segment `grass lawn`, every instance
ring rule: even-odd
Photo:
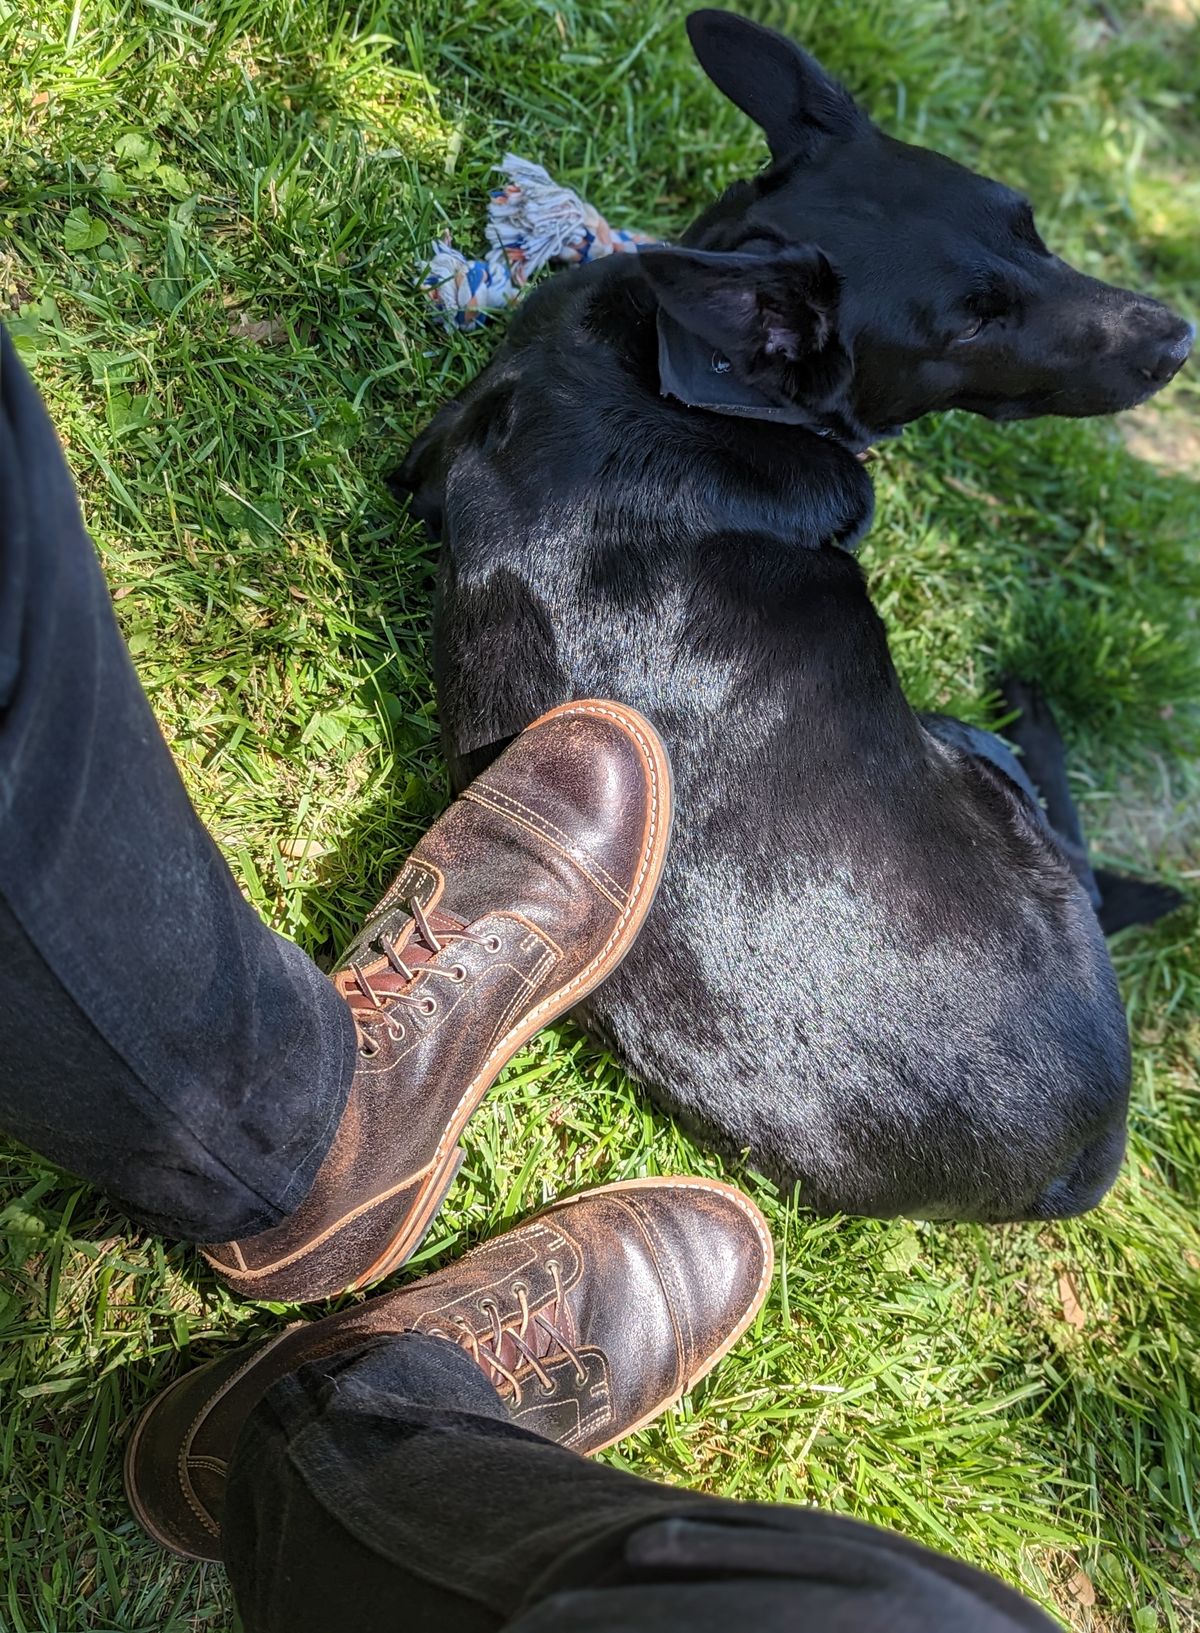
[[[320,958],[341,944],[446,796],[426,650],[435,554],[387,498],[382,478],[437,404],[483,365],[496,335],[449,336],[429,324],[414,261],[447,225],[467,250],[479,243],[490,169],[508,148],[544,163],[622,222],[669,232],[763,154],[758,136],[691,64],[678,7],[659,0],[414,0],[358,9],[320,0],[0,0],[0,298],[62,434],[129,643],[197,805],[262,913]],[[994,721],[993,677],[1009,664],[1046,683],[1074,749],[1075,789],[1104,859],[1192,883],[1187,910],[1114,946],[1137,1046],[1130,1160],[1115,1194],[1090,1218],[1064,1226],[993,1229],[814,1219],[747,1173],[774,1226],[782,1267],[761,1322],[691,1401],[609,1455],[649,1476],[733,1495],[820,1504],[898,1528],[1019,1582],[1073,1627],[1139,1633],[1200,1628],[1200,1116],[1199,779],[1200,373],[1193,367],[1153,406],[1126,421],[998,428],[955,415],[910,431],[875,464],[880,517],[863,555],[914,701]],[[226,1630],[233,1620],[222,1572],[173,1562],[142,1537],[121,1499],[120,1453],[138,1407],[189,1363],[279,1324],[287,1312],[225,1298],[192,1252],[145,1238],[97,1197],[21,1151],[0,1152],[0,1630]],[[816,49],[894,133],[933,144],[1030,191],[1050,245],[1097,272],[1200,310],[1200,37],[1184,0],[806,0],[774,7],[745,2]],[[670,1170],[719,1171],[566,1024],[526,1051],[471,1126],[467,1163],[421,1259],[454,1253],[555,1194],[602,1180]]]

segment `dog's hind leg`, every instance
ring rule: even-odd
[[[1004,734],[1022,753],[1022,767],[1044,802],[1046,816],[1073,870],[1090,895],[1106,935],[1133,924],[1153,922],[1182,905],[1183,896],[1172,887],[1090,866],[1087,843],[1067,779],[1065,746],[1049,704],[1038,688],[1010,677],[1002,683],[1002,694],[1008,707],[1016,711],[1016,718],[1004,728]]]

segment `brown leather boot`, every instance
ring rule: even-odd
[[[135,1517],[161,1545],[188,1558],[218,1559],[227,1467],[243,1422],[271,1384],[293,1370],[382,1336],[413,1330],[460,1343],[496,1386],[517,1423],[583,1454],[598,1451],[647,1424],[705,1376],[744,1333],[766,1298],[773,1266],[771,1237],[757,1207],[733,1187],[704,1179],[643,1179],[607,1186],[555,1205],[527,1223],[492,1239],[442,1271],[317,1322],[294,1325],[263,1345],[233,1352],[185,1375],[152,1402],[136,1426],[125,1459],[126,1489]]]
[[[335,983],[352,1010],[359,1037],[359,1059],[344,1114],[308,1197],[282,1224],[250,1238],[206,1247],[205,1255],[231,1288],[248,1298],[304,1302],[359,1288],[398,1269],[421,1243],[462,1161],[457,1142],[469,1118],[508,1061],[537,1031],[576,1004],[617,966],[643,923],[661,876],[671,824],[671,787],[667,756],[655,732],[639,714],[618,704],[585,700],[556,708],[526,729],[428,832],[335,973]]]

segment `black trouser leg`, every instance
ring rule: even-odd
[[[348,1090],[355,1055],[352,1022],[331,984],[299,950],[266,928],[244,899],[192,808],[121,640],[102,573],[80,517],[73,485],[46,413],[6,334],[0,334],[0,1130],[95,1183],[155,1228],[178,1237],[221,1241],[277,1223],[303,1199],[330,1140]]]
[[[334,1360],[311,1364],[277,1384],[252,1415],[238,1445],[229,1481],[222,1546],[246,1633],[320,1633],[349,1624],[359,1633],[617,1633],[724,1633],[744,1628],[771,1633],[1049,1633],[1055,1625],[1019,1594],[987,1575],[886,1532],[814,1510],[726,1501],[657,1485],[588,1460],[513,1425],[494,1391],[464,1352],[442,1340],[410,1334],[376,1341]]]

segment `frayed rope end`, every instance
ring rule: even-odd
[[[615,253],[635,252],[642,244],[658,241],[643,232],[612,228],[603,216],[571,189],[555,183],[543,167],[509,153],[499,168],[508,180],[491,194],[486,232],[490,250],[484,259],[469,260],[447,241],[435,243],[433,256],[425,266],[422,281],[446,325],[468,332],[482,326],[490,312],[506,309],[519,300],[530,278],[549,262],[580,264]]]

